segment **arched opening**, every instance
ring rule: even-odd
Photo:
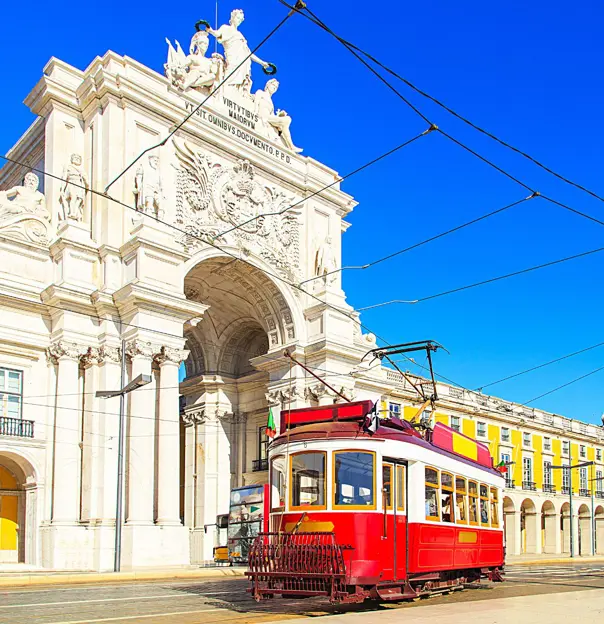
[[[521,533],[521,553],[535,553],[539,552],[538,547],[538,517],[536,507],[534,503],[531,499],[525,499],[521,505],[520,529]]]
[[[504,532],[505,537],[506,553],[509,554],[518,554],[516,520],[516,512],[514,503],[510,497],[504,497],[503,502]]]
[[[0,563],[35,563],[35,542],[37,527],[35,519],[37,495],[34,470],[30,463],[26,460],[12,452],[6,452],[0,451]]]
[[[219,514],[229,513],[229,491],[235,487],[268,482],[268,466],[266,429],[268,410],[267,395],[271,383],[280,379],[280,366],[286,372],[290,367],[280,351],[283,346],[295,343],[297,336],[296,317],[288,302],[293,300],[289,292],[283,291],[260,269],[229,257],[218,256],[205,259],[191,268],[185,277],[184,290],[186,297],[208,306],[201,319],[185,326],[186,347],[191,352],[185,363],[186,376],[181,385],[184,426],[182,444],[184,487],[181,510],[187,526],[193,529],[192,542],[193,562],[211,560],[214,535],[207,528]],[[256,359],[273,351],[266,359]]]
[[[595,548],[596,554],[604,554],[604,506],[600,506],[596,507],[594,516],[595,522]]]
[[[570,520],[570,506],[568,502],[566,502],[561,506],[560,517],[560,527],[561,537],[562,553],[570,553]]]
[[[541,535],[542,553],[553,554],[557,553],[556,534],[557,530],[557,516],[554,505],[551,501],[548,500],[543,503],[541,510]]]
[[[578,551],[580,555],[591,555],[591,513],[589,508],[586,504],[582,504],[579,508],[578,513]]]

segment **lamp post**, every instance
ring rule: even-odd
[[[551,469],[557,469],[568,470],[569,478],[569,504],[570,526],[570,556],[572,559],[575,555],[574,550],[574,538],[573,515],[572,499],[573,493],[572,470],[576,468],[580,468],[594,465],[593,461],[582,462],[573,466],[571,464],[572,460],[572,456],[569,456],[569,466],[551,466]],[[592,517],[593,515],[593,501],[592,503]],[[592,521],[592,527],[593,525],[593,519]]]
[[[121,546],[123,515],[123,484],[124,462],[125,420],[125,395],[151,382],[151,376],[143,374],[139,375],[125,386],[126,376],[126,343],[122,339],[121,354],[121,379],[120,383],[121,389],[111,391],[105,390],[95,392],[96,398],[113,398],[119,396],[120,400],[119,407],[118,463],[117,468],[117,483],[116,506],[114,564],[114,571],[119,573],[121,564]]]

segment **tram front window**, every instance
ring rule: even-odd
[[[291,477],[292,481],[291,508],[305,508],[310,506],[317,507],[325,507],[325,474],[326,454],[323,452],[302,452],[291,457]]]
[[[365,452],[350,452],[335,452],[334,467],[334,477],[335,481],[334,494],[334,506],[376,507],[374,494],[375,486],[374,469],[375,457],[373,453]]]
[[[271,509],[282,509],[285,505],[285,456],[278,456],[273,459],[271,463]]]

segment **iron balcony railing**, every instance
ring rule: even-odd
[[[564,494],[568,495],[569,493],[569,486],[562,486],[561,491],[562,494]]]
[[[4,417],[0,417],[0,435],[4,436],[8,436],[32,438],[34,437],[34,421],[24,420],[16,418]]]
[[[515,489],[515,485],[514,481],[506,479],[505,483],[505,487],[508,489]]]
[[[258,459],[252,461],[252,470],[253,472],[264,471],[268,470],[268,459]]]
[[[543,484],[542,491],[545,492],[555,494],[556,492],[556,487],[550,484]]]
[[[536,486],[535,482],[529,481],[523,481],[522,483],[522,487],[524,490],[535,491],[536,491]]]
[[[586,497],[591,496],[591,492],[587,489],[585,489],[581,488],[579,491],[579,495],[582,496]]]
[[[603,499],[604,499],[604,491],[597,490],[595,493],[596,498]]]

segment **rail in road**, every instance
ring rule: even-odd
[[[89,624],[94,623],[121,624],[198,624],[220,624],[230,622],[237,624],[256,624],[292,620],[302,617],[320,618],[330,614],[362,611],[368,613],[392,609],[416,609],[426,604],[467,602],[519,596],[599,589],[604,589],[604,565],[563,565],[553,566],[509,566],[507,573],[508,582],[500,584],[485,583],[481,589],[470,589],[435,598],[408,603],[385,604],[367,603],[360,605],[334,606],[322,599],[288,600],[277,599],[255,603],[246,592],[247,580],[239,578],[214,580],[126,583],[86,586],[55,586],[43,588],[0,590],[0,624],[28,622],[39,624]]]

